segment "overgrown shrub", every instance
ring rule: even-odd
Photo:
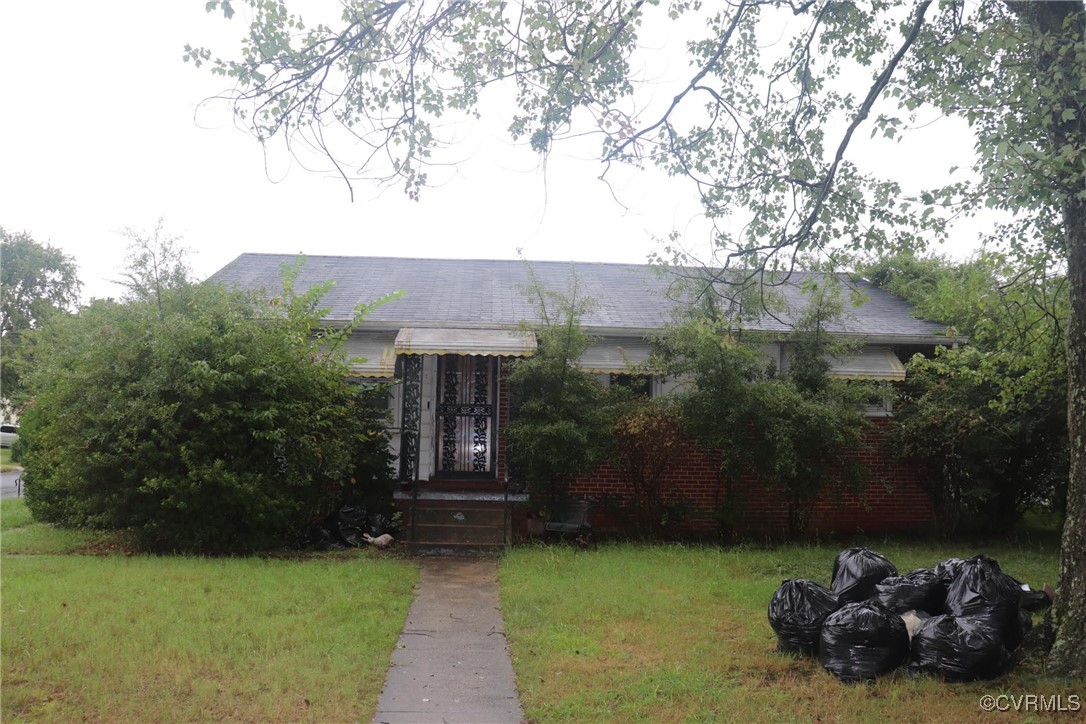
[[[662,342],[661,372],[693,383],[677,395],[685,431],[705,448],[720,451],[727,501],[737,497],[736,480],[751,477],[778,490],[788,508],[790,533],[802,532],[815,501],[830,484],[843,482],[858,486],[867,480],[867,470],[853,453],[863,449],[866,421],[859,402],[870,393],[869,385],[846,383],[828,379],[829,358],[849,352],[826,332],[827,322],[841,315],[840,303],[827,290],[813,290],[811,307],[801,315],[792,333],[786,339],[791,351],[789,370],[783,373],[761,352],[759,345],[780,340],[744,331],[722,315],[702,314],[676,325]],[[717,512],[721,520],[735,518],[735,510],[723,505]]]
[[[615,464],[632,494],[632,504],[638,519],[639,531],[644,537],[655,538],[666,524],[673,521],[667,506],[676,505],[676,512],[684,507],[674,497],[675,480],[667,476],[667,472],[684,448],[684,439],[678,406],[668,398],[641,398],[632,400],[614,424]]]
[[[512,400],[512,415],[502,434],[507,443],[509,465],[527,484],[537,501],[548,505],[565,497],[571,482],[580,474],[591,471],[607,458],[613,441],[612,426],[616,410],[611,394],[595,375],[579,369],[575,364],[592,342],[580,327],[580,319],[592,303],[584,296],[575,273],[565,294],[544,289],[538,281],[527,292],[538,299],[540,322],[534,328],[539,348],[533,356],[516,359],[506,380]]]
[[[27,503],[36,519],[68,526],[131,530],[147,548],[222,553],[264,549],[285,543],[305,524],[331,510],[352,483],[366,485],[389,475],[384,410],[365,401],[347,379],[345,362],[336,351],[339,335],[319,330],[321,288],[295,296],[288,277],[283,294],[269,301],[210,285],[171,287],[150,300],[100,301],[44,329],[35,341],[35,366],[29,381],[35,397],[22,418]]]
[[[920,473],[921,484],[932,498],[941,530],[948,535],[963,527],[978,531],[1004,533],[1030,508],[1041,507],[1060,513],[1064,509],[1070,466],[1067,407],[1066,323],[1069,310],[1065,274],[1041,255],[984,251],[966,262],[904,253],[880,258],[862,270],[869,279],[913,303],[921,315],[946,322],[949,332],[966,337],[965,344],[942,351],[931,360],[917,356],[909,366],[907,379],[898,402],[892,441],[897,454],[909,460]]]

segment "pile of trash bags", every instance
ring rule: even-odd
[[[1014,653],[1032,625],[1032,613],[1051,605],[1051,597],[1046,591],[1036,591],[1003,572],[996,561],[982,554],[966,560],[951,558],[928,569],[917,569],[900,576],[895,566],[881,554],[866,548],[847,548],[834,561],[831,588],[803,579],[785,580],[768,603],[768,619],[778,638],[778,650],[816,656],[824,667],[843,681],[870,680],[904,665],[912,672],[933,674],[951,682],[996,678],[1014,667]]]
[[[363,506],[347,504],[331,514],[324,520],[305,531],[299,541],[299,547],[324,551],[333,550],[340,550],[351,547],[364,547],[374,540],[397,532],[390,517],[382,512],[370,512]]]

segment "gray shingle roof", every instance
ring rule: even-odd
[[[636,335],[662,329],[671,321],[678,304],[673,300],[675,275],[644,265],[601,263],[530,262],[507,260],[466,260],[331,256],[309,256],[295,284],[299,292],[330,279],[335,285],[323,300],[329,308],[328,322],[349,320],[356,305],[401,289],[405,295],[374,310],[363,326],[394,328],[409,326],[480,327],[506,327],[538,319],[536,303],[524,292],[530,285],[529,265],[536,278],[548,289],[565,292],[573,269],[596,306],[581,322],[593,334]],[[848,318],[836,331],[871,339],[934,344],[945,337],[945,325],[916,318],[907,303],[864,281],[843,280],[867,299],[863,305],[848,308]],[[213,275],[210,279],[247,290],[274,293],[281,289],[280,266],[295,261],[292,255],[244,254]],[[790,309],[799,310],[805,306],[801,283],[824,278],[824,274],[796,272],[780,290]],[[788,331],[791,315],[786,312],[773,319],[767,315],[750,327],[766,331]]]

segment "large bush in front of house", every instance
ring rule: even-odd
[[[321,289],[295,295],[288,271],[283,293],[270,301],[210,285],[175,284],[120,302],[99,299],[75,315],[57,320],[36,336],[30,382],[34,399],[21,418],[27,503],[36,519],[66,526],[130,530],[147,549],[225,553],[264,549],[287,543],[302,527],[330,511],[350,489],[390,475],[383,406],[367,400],[348,380],[336,334],[319,330]]]
[[[512,399],[511,416],[502,433],[507,444],[508,462],[515,475],[525,480],[536,499],[545,504],[564,498],[571,483],[577,476],[591,471],[607,459],[611,451],[616,408],[608,388],[595,375],[580,369],[575,365],[592,340],[581,328],[580,319],[592,306],[575,274],[565,294],[547,290],[537,281],[528,292],[537,299],[541,323],[533,327],[539,343],[535,355],[515,360],[506,379]]]
[[[734,484],[739,480],[756,481],[777,491],[788,508],[790,533],[802,533],[813,506],[826,489],[838,482],[860,487],[869,476],[855,453],[864,449],[865,418],[861,405],[874,391],[869,383],[836,381],[827,377],[832,357],[848,354],[851,346],[829,335],[830,323],[845,315],[837,287],[812,285],[806,290],[810,306],[799,312],[791,332],[783,339],[791,352],[788,370],[778,370],[763,353],[759,346],[783,340],[744,330],[740,321],[709,308],[692,310],[689,318],[675,325],[663,341],[659,363],[661,373],[692,382],[676,394],[684,431],[706,449],[720,451],[727,498],[720,514],[729,520],[743,514],[732,506],[743,497]]]
[[[1068,364],[1065,333],[1069,311],[1066,274],[1042,257],[985,251],[964,262],[903,252],[874,260],[862,270],[872,282],[908,300],[922,316],[945,321],[954,338],[964,338],[965,343],[942,351],[932,359],[916,358],[909,365],[907,380],[898,402],[892,442],[896,453],[910,461],[933,502],[942,533],[970,532],[1001,533],[1013,526],[1029,508],[1038,508],[1060,513],[1065,509],[1070,467],[1067,407]]]

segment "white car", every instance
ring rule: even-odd
[[[12,424],[5,424],[0,425],[0,447],[11,447],[18,439],[18,427]]]

